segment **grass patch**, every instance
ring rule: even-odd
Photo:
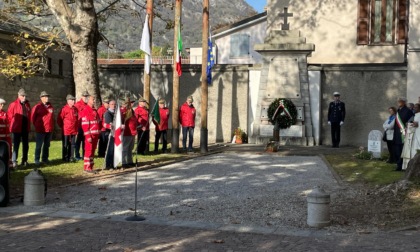
[[[372,185],[381,185],[379,186],[390,184],[400,180],[403,177],[404,173],[400,172],[395,172],[395,164],[389,164],[381,160],[364,160],[354,157],[354,153],[340,153],[336,154],[329,154],[325,155],[326,158],[331,165],[344,181],[357,183],[358,182],[364,183]]]
[[[83,179],[89,178],[93,176],[98,176],[108,175],[112,173],[111,171],[103,171],[96,175],[83,173],[83,160],[72,163],[67,163],[62,161],[62,148],[61,141],[51,141],[50,154],[49,158],[51,162],[47,165],[40,168],[48,180],[48,187],[54,187],[78,182]],[[31,164],[27,167],[19,167],[19,169],[11,172],[10,185],[11,196],[23,194],[24,184],[24,177],[28,175],[35,167],[34,162],[34,157],[35,143],[30,141],[29,148],[28,162]],[[142,156],[138,155],[138,161],[140,165],[177,159],[183,156],[182,154],[157,154],[155,155],[148,155]],[[95,157],[95,170],[103,168],[104,162],[104,158]],[[20,161],[22,150],[20,150],[19,153],[18,161]],[[154,148],[154,144],[150,144],[150,149]]]

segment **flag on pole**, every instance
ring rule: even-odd
[[[146,14],[145,21],[143,29],[141,41],[140,48],[144,53],[145,51],[145,71],[148,75],[150,73],[151,57],[151,52],[150,37],[149,20],[149,16],[150,15]]]
[[[211,31],[209,32],[208,47],[207,64],[207,84],[210,85],[212,81],[212,67],[213,67],[215,62],[214,61],[213,48],[212,44]]]
[[[152,116],[153,120],[155,123],[155,124],[159,125],[160,123],[160,119],[161,121],[160,117],[159,102],[158,103],[159,99],[160,98],[158,98],[155,104],[152,112]]]
[[[180,22],[181,22],[179,19],[177,30],[177,41],[176,58],[176,70],[178,74],[178,76],[180,76],[182,75],[181,60],[181,53],[183,49],[183,44],[181,34],[181,26]]]
[[[122,125],[122,117],[120,107],[118,103],[115,109],[116,111],[114,118],[115,131],[114,132],[114,168],[116,168],[121,161],[122,163],[122,156],[123,146],[122,142],[123,138],[123,131],[121,127]]]

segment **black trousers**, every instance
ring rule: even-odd
[[[402,170],[403,158],[401,158],[402,153],[404,144],[394,144],[394,147],[395,159],[397,163],[397,170]]]
[[[63,153],[64,155],[63,160],[67,162],[71,161],[72,158],[74,158],[74,153],[75,145],[76,135],[64,135],[63,138]]]
[[[28,132],[24,132],[20,133],[12,133],[13,146],[12,161],[15,163],[17,163],[18,154],[20,145],[21,142],[22,144],[22,162],[27,162],[28,158],[29,145],[28,136]]]
[[[149,139],[149,130],[144,131],[142,130],[138,130],[137,139],[137,154],[139,154],[144,155],[146,151],[147,146]]]
[[[108,142],[109,136],[105,131],[101,131],[100,133],[98,145],[98,157],[105,157],[105,154]]]
[[[167,149],[167,131],[165,130],[163,131],[156,131],[155,142],[155,152],[157,152],[159,148],[159,143],[161,136],[162,138],[162,150],[164,153]]]
[[[79,128],[78,131],[75,147],[75,157],[79,159],[84,157],[85,143],[84,139],[85,139],[83,130],[81,129],[83,128]],[[80,147],[82,147],[82,154],[80,154]]]
[[[341,129],[340,122],[332,122],[331,125],[331,131],[332,141],[333,147],[339,147],[340,139],[341,141],[340,131]]]
[[[393,163],[397,162],[396,161],[395,156],[394,144],[395,145],[393,140],[389,140],[391,141],[386,141],[388,150],[389,152],[389,156],[390,154],[388,161],[388,162]]]
[[[108,149],[106,153],[106,159],[105,157],[106,164],[106,168],[114,168],[114,138],[112,135],[109,139],[109,144]],[[111,133],[108,133],[108,137],[109,135]]]

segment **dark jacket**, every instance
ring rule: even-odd
[[[334,101],[329,104],[328,115],[328,121],[332,123],[335,123],[343,121],[344,123],[346,112],[345,107],[345,103],[344,103],[340,101],[336,102]]]
[[[404,107],[398,109],[397,116],[399,115],[399,116],[404,124],[406,129],[407,127],[407,123],[414,114],[408,107],[404,106]],[[399,127],[396,118],[396,122],[394,126],[394,143],[397,144],[403,144],[402,138],[401,135],[402,133]]]

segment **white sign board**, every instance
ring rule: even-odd
[[[368,142],[368,151],[371,152],[372,152],[374,158],[380,158],[382,153],[382,145],[381,147],[382,141],[382,132],[378,130],[373,130],[369,133]]]

